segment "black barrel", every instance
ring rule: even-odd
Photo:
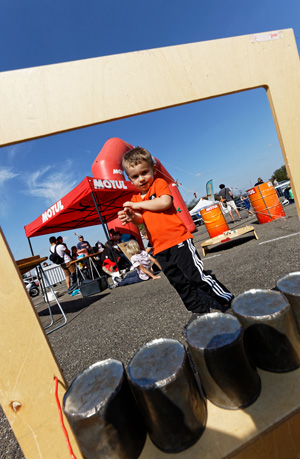
[[[210,314],[205,314],[189,324],[186,330],[186,337],[191,355],[194,362],[207,397],[212,403],[223,408],[230,409],[237,409],[247,407],[256,400],[260,393],[261,387],[260,378],[254,366],[249,363],[243,344],[243,330],[238,320],[231,315],[219,313],[212,313]]]
[[[160,449],[167,452],[177,452],[185,449],[197,441],[204,430],[207,418],[207,414],[205,401],[201,394],[193,372],[190,366],[184,346],[177,340],[161,338],[148,343],[140,349],[132,358],[127,369],[128,378],[147,427],[149,436],[155,445]]]
[[[262,369],[273,372],[285,372],[293,370],[299,367],[300,363],[300,340],[294,317],[291,308],[286,299],[280,292],[271,290],[253,289],[243,293],[234,299],[232,305],[233,311],[240,321],[245,331],[245,342],[246,348],[252,355],[256,366]]]
[[[284,295],[287,298],[288,302],[292,308],[292,310],[297,326],[299,334],[300,332],[300,272],[293,272],[281,278],[277,282],[277,287]]]
[[[146,437],[146,429],[129,386],[123,364],[116,360],[108,359],[94,364],[77,376],[65,394],[63,401],[63,408],[83,455],[87,459],[134,459],[138,458],[143,448]]]

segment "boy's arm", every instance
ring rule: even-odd
[[[172,204],[172,197],[169,195],[162,195],[152,200],[148,200],[140,202],[134,202],[128,201],[123,204],[124,209],[118,212],[118,217],[121,221],[123,226],[131,222],[137,225],[143,224],[143,217],[141,212],[138,212],[138,210],[159,211],[166,210],[170,208]]]
[[[123,207],[125,208],[128,207],[134,211],[138,210],[157,211],[157,212],[169,209],[172,205],[172,197],[169,195],[163,195],[154,199],[138,202],[131,202],[131,201],[124,203]]]

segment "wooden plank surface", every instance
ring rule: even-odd
[[[233,457],[240,459],[287,459],[299,457],[300,445],[300,369],[287,373],[277,374],[259,370],[262,382],[261,394],[254,404],[243,410],[227,410],[217,407],[208,401],[208,418],[206,428],[201,438],[190,448],[176,455],[181,459],[217,459]],[[170,455],[157,449],[148,438],[140,459],[168,459]]]
[[[0,242],[1,262],[5,268],[1,270],[0,283],[0,337],[0,403],[16,436],[25,456],[31,459],[38,458],[61,459],[70,457],[64,435],[60,425],[59,416],[54,395],[55,382],[54,376],[59,377],[59,397],[61,402],[66,389],[66,384],[43,329],[26,290],[3,234],[0,229]],[[65,418],[73,450],[76,454],[77,459],[82,457],[72,433]]]
[[[0,73],[0,145],[7,145],[112,120],[264,86],[266,90],[288,174],[290,178],[298,213],[300,209],[300,64],[293,30],[285,30],[150,50],[67,63]],[[0,401],[26,456],[32,458],[39,457],[60,458],[69,457],[58,421],[53,395],[53,377],[56,373],[64,385],[62,376],[22,282],[1,232],[0,243],[1,256],[0,297],[1,302],[0,323],[1,340],[0,349]],[[219,437],[219,441],[213,435],[209,448],[223,457],[228,438],[235,438],[241,423],[249,428],[249,418],[254,419],[245,409],[242,417],[237,418],[238,425],[228,421],[235,413],[228,413],[223,417],[219,414],[220,424],[211,428]],[[284,396],[282,400],[271,390],[263,396],[274,406],[292,402],[298,411],[299,394],[294,398],[295,387],[288,383],[283,389],[288,391],[289,400]],[[250,425],[252,433],[257,431],[257,420],[264,416],[269,404],[265,403]],[[196,446],[183,453],[179,457],[206,457],[200,455],[202,446],[195,450]],[[277,375],[272,384],[277,384],[281,377],[287,382],[289,375]],[[21,404],[15,412],[11,405],[13,401]],[[163,457],[156,451],[151,453],[153,458]],[[244,442],[250,439],[249,430],[243,437]],[[60,398],[64,389],[60,385]],[[295,380],[294,385],[299,387],[299,381]],[[281,423],[286,418],[280,414]],[[287,407],[280,406],[283,413]],[[256,406],[263,401],[259,399]],[[298,441],[299,436],[292,441]]]
[[[223,233],[222,234],[210,239],[206,240],[203,242],[201,244],[204,256],[208,253],[207,247],[217,244],[227,242],[242,235],[252,232],[255,238],[258,239],[258,237],[253,226],[248,225],[248,226],[242,228],[238,228],[234,230],[230,230]]]
[[[265,88],[269,101],[288,174],[291,179],[296,205],[299,213],[300,179],[300,61],[294,35],[291,29],[256,34],[115,55],[0,73],[0,146],[105,122],[223,95],[261,87]]]
[[[32,259],[24,259],[27,261],[19,260],[16,263],[20,272],[22,275],[31,270],[35,268],[43,262],[49,258],[47,257],[40,258],[39,256],[37,257],[32,257]]]

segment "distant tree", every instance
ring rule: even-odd
[[[286,170],[286,166],[284,165],[278,169],[274,171],[270,179],[273,182],[275,178],[276,178],[278,182],[285,180],[288,180],[287,172]]]
[[[186,202],[186,205],[189,211],[195,207],[196,203],[197,205],[198,199],[195,199],[195,198],[187,204]]]

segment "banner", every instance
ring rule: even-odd
[[[211,178],[206,184],[206,199],[208,199],[214,201],[214,194],[213,185],[213,181]]]

